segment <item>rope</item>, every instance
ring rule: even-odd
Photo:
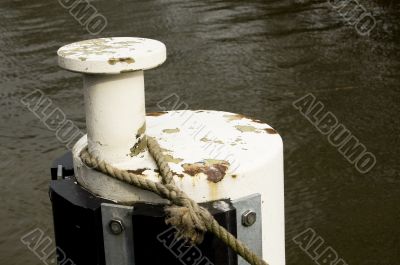
[[[116,168],[105,162],[91,155],[85,147],[80,156],[83,162],[88,166],[112,177],[132,185],[138,188],[153,192],[161,197],[170,201],[170,205],[165,207],[166,216],[166,223],[177,228],[179,235],[187,239],[191,242],[197,244],[202,243],[205,232],[209,231],[222,241],[243,258],[252,265],[269,265],[259,257],[244,244],[236,238],[216,221],[212,215],[204,208],[200,206],[173,183],[173,173],[165,160],[160,147],[154,138],[147,137],[147,142],[148,150],[154,158],[159,168],[162,178],[162,183],[151,181],[140,175]]]

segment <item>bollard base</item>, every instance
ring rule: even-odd
[[[62,253],[57,264],[62,264],[68,259],[77,265],[129,265],[133,264],[137,265],[160,264],[169,265],[196,264],[207,265],[211,264],[218,265],[238,265],[238,256],[220,240],[210,233],[206,233],[203,243],[197,246],[193,246],[182,240],[175,239],[176,229],[165,224],[164,205],[158,205],[140,202],[129,206],[124,206],[94,195],[78,184],[72,175],[63,178],[51,181],[50,188],[50,198],[52,203],[56,245]],[[210,211],[217,221],[233,234],[237,235],[237,212],[230,200],[220,200],[200,204]],[[115,229],[110,229],[111,221],[121,221],[123,226],[118,235]],[[59,159],[57,165],[62,165]]]

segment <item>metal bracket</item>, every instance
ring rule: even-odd
[[[103,203],[101,204],[102,222],[106,265],[134,265],[133,231],[132,222],[133,207],[114,204]]]
[[[243,242],[252,250],[258,255],[262,258],[262,224],[261,201],[261,194],[254,194],[249,196],[248,196],[232,201],[233,206],[236,208],[237,228],[237,238]],[[238,265],[247,265],[248,263],[242,258],[238,256]],[[248,217],[249,212],[252,220],[244,220],[244,218]],[[254,216],[256,218],[254,221]]]

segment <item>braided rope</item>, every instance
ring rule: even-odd
[[[86,165],[112,177],[137,187],[154,193],[165,199],[169,200],[171,204],[165,207],[166,216],[166,223],[176,227],[180,235],[192,242],[198,244],[202,242],[204,237],[205,232],[209,231],[222,241],[243,258],[252,265],[269,265],[259,257],[244,244],[236,238],[216,221],[206,208],[200,206],[186,194],[174,185],[173,180],[174,174],[165,160],[160,147],[154,138],[147,137],[147,145],[150,152],[159,167],[162,178],[162,183],[151,181],[139,175],[123,170],[114,167],[104,161],[99,160],[98,158],[91,155],[86,148],[81,152],[80,156],[82,160]]]

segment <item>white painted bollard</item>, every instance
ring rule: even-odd
[[[67,70],[84,73],[84,87],[87,131],[89,151],[98,157],[112,164],[119,164],[129,161],[129,157],[135,150],[143,147],[143,138],[145,131],[145,110],[144,79],[143,70],[151,69],[160,65],[166,60],[166,48],[164,44],[155,40],[139,38],[106,38],[79,42],[64,46],[58,51],[59,65]]]
[[[191,110],[162,112],[145,115],[143,70],[154,68],[166,60],[166,50],[164,45],[157,41],[138,38],[110,38],[79,42],[62,47],[59,51],[59,65],[68,70],[84,73],[85,104],[88,135],[80,139],[74,147],[73,152],[75,176],[79,184],[96,195],[123,204],[131,204],[137,202],[156,204],[167,202],[156,195],[110,177],[86,166],[80,159],[80,153],[88,145],[91,153],[119,168],[130,170],[152,181],[159,182],[160,178],[157,166],[149,153],[144,147],[143,135],[155,137],[160,145],[171,169],[176,173],[174,177],[175,184],[198,203],[230,199],[237,210],[238,239],[245,241],[271,265],[285,265],[284,203],[283,156],[282,140],[275,130],[265,123],[237,114],[219,111]],[[248,222],[241,219],[258,206],[246,204],[259,197],[259,213],[253,226],[258,225],[263,230],[255,234]],[[180,105],[177,98],[172,96],[159,102],[160,106]],[[259,244],[251,245],[256,237]],[[239,265],[245,264],[244,260],[239,259]],[[224,207],[222,203],[214,207]]]

